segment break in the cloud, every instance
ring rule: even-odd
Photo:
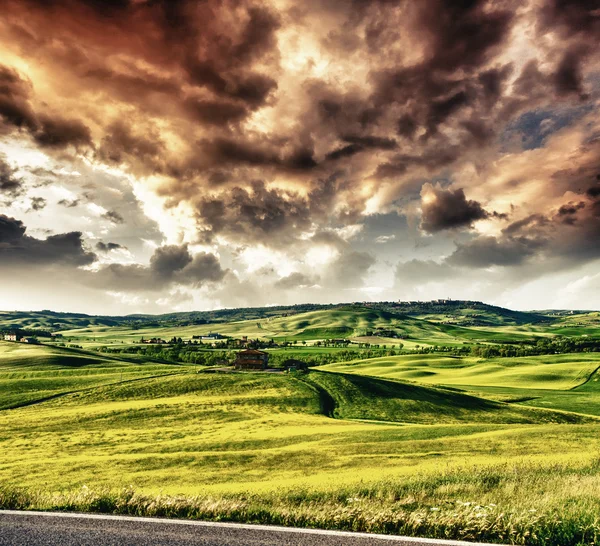
[[[13,273],[21,246],[24,264],[38,251],[44,264],[61,252],[52,238],[71,237],[73,255],[54,271],[72,269],[70,290],[81,310],[153,311],[211,306],[367,299],[434,296],[437,284],[446,296],[477,297],[521,307],[552,307],[549,291],[533,290],[516,302],[507,295],[517,278],[542,285],[558,274],[575,288],[578,274],[599,260],[598,179],[600,172],[600,63],[596,45],[600,40],[600,12],[596,2],[579,0],[366,2],[266,0],[124,0],[112,3],[89,0],[4,0],[0,22],[0,214],[29,228],[19,242],[2,243],[13,258],[0,264],[0,276]],[[103,306],[106,293],[117,303]],[[89,258],[78,263],[77,249]],[[4,305],[23,306],[16,298]]]

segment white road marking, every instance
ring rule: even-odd
[[[307,534],[346,537],[366,538],[392,542],[404,542],[410,544],[421,545],[419,544],[446,546],[498,546],[498,544],[476,543],[472,542],[387,535],[365,533],[288,527],[252,524],[230,523],[176,519],[127,516],[62,512],[0,510],[0,515],[32,516],[105,520],[158,523],[207,527],[219,527],[223,528],[278,532],[296,534]]]

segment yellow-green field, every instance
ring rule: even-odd
[[[284,524],[491,541],[502,543],[559,546],[598,544],[600,532],[600,353],[556,354],[514,358],[461,357],[443,353],[409,354],[334,363],[303,373],[215,373],[210,369],[179,363],[155,362],[140,355],[110,354],[85,349],[89,347],[127,345],[143,337],[188,337],[216,330],[223,334],[313,342],[351,332],[362,344],[383,338],[359,335],[372,328],[401,328],[409,340],[390,339],[388,344],[461,346],[466,340],[486,344],[502,338],[514,325],[475,329],[359,309],[342,309],[228,324],[136,329],[98,324],[62,332],[83,349],[0,342],[0,507],[84,510],[145,515],[159,515]],[[306,347],[307,353],[339,350],[334,348]]]
[[[165,327],[160,325],[132,329],[128,326],[113,326],[93,325],[88,327],[63,330],[62,334],[74,342],[89,347],[106,344],[125,343],[135,343],[142,337],[148,338],[157,337],[168,339],[175,336],[190,340],[193,335],[205,335],[212,332],[217,332],[225,336],[285,340],[294,340],[311,342],[328,338],[349,338],[359,341],[364,339],[367,331],[379,328],[396,330],[408,339],[398,339],[372,338],[368,341],[391,344],[406,343],[410,347],[417,345],[461,344],[465,339],[484,341],[490,337],[499,337],[503,334],[483,331],[477,332],[463,328],[454,328],[422,320],[364,308],[342,308],[310,312],[289,316],[213,324]]]
[[[548,355],[531,357],[480,359],[482,358],[442,356],[438,354],[410,355],[403,355],[332,364],[324,367],[329,371],[398,379],[441,385],[492,386],[539,389],[566,390],[576,387],[589,378],[592,373],[600,366],[600,353],[578,353],[580,354]]]

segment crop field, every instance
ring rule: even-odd
[[[417,355],[402,355],[332,364],[324,368],[331,371],[397,379],[412,380],[430,384],[468,386],[500,386],[539,389],[567,390],[576,387],[588,379],[600,366],[600,353],[582,353],[581,354],[549,355],[529,357],[484,359],[471,357],[446,357],[435,354]]]
[[[486,347],[513,328],[529,328],[526,324],[509,323],[473,328],[436,323],[431,317],[414,318],[381,311],[339,309],[262,319],[215,325],[192,325],[139,328],[121,324],[94,324],[61,332],[66,343],[76,343],[84,348],[0,342],[0,507],[63,509],[297,525],[521,544],[569,546],[598,543],[600,532],[600,353],[586,352],[486,358],[442,352],[419,352],[417,348],[481,343]],[[297,337],[295,347],[268,349],[270,355],[330,355],[334,363],[312,368],[308,373],[222,372],[182,362],[164,362],[144,355],[87,350],[100,347],[135,346],[140,337],[189,337],[216,330],[225,335],[258,335],[264,339]],[[390,338],[389,348],[403,349],[399,355],[336,362],[346,349],[312,343],[339,335],[365,345],[368,331],[380,328],[401,330],[409,339]],[[554,324],[529,326],[551,338]]]

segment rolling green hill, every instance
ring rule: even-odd
[[[600,353],[581,353],[580,354],[550,355],[531,357],[483,359],[468,357],[457,357],[434,355],[405,355],[331,364],[323,368],[330,371],[377,377],[399,379],[439,385],[516,387],[521,388],[564,390],[574,388],[586,381],[590,375],[600,366]]]
[[[61,313],[49,311],[29,312],[15,312],[0,311],[0,330],[22,329],[23,330],[36,329],[41,330],[56,331],[75,328],[83,328],[91,326],[114,326],[130,322],[126,317],[115,317],[91,316],[83,314],[65,313]]]
[[[339,310],[368,309],[378,313],[389,313],[395,316],[408,316],[438,323],[445,323],[464,326],[502,326],[549,323],[553,321],[573,318],[560,316],[551,317],[538,312],[531,313],[511,310],[485,304],[481,302],[444,300],[428,302],[376,302],[365,304],[306,304],[257,308],[224,309],[211,311],[171,313],[160,315],[97,316],[76,313],[60,313],[47,310],[26,312],[16,311],[0,311],[0,328],[45,329],[52,331],[67,330],[97,326],[127,326],[139,328],[176,327],[200,326],[207,324],[213,327],[233,322],[256,321],[268,321],[307,313],[332,310],[337,314]],[[367,320],[367,326],[372,324]]]
[[[180,367],[153,363],[137,364],[113,358],[100,356],[80,351],[40,345],[30,345],[0,341],[0,410],[24,406],[100,386],[138,379],[144,377],[172,373]]]
[[[320,372],[313,372],[306,378],[307,383],[317,386],[322,394],[333,401],[331,414],[336,417],[347,419],[360,419],[422,424],[471,422],[484,423],[573,423],[582,422],[582,417],[566,413],[558,413],[532,409],[488,400],[473,396],[454,390],[408,383],[395,380],[386,380],[356,375]]]
[[[144,360],[141,355],[112,354],[55,346],[0,342],[0,508],[77,510],[309,526],[501,541],[518,537],[521,544],[574,546],[586,543],[598,509],[600,395],[597,353],[490,359],[453,357],[446,354],[406,354],[334,364],[302,373],[216,373],[214,369]],[[328,336],[384,327],[403,328],[407,335],[427,339],[433,344],[453,339],[469,328],[441,325],[387,311],[355,306],[225,324],[231,332],[266,331],[282,336]],[[114,347],[141,334],[129,326],[93,325],[71,331]],[[183,331],[190,335],[210,325],[146,329],[164,337]],[[340,347],[303,347],[290,350],[340,353]]]

